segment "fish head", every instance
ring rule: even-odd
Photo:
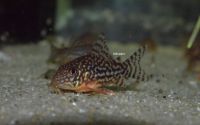
[[[56,72],[51,81],[50,86],[50,87],[54,89],[67,90],[73,90],[75,87],[78,81],[79,70],[78,70],[76,65],[69,63],[64,65],[63,65],[59,67],[59,68]]]

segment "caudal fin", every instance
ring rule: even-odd
[[[149,77],[147,76],[145,72],[142,68],[140,63],[141,59],[142,58],[144,54],[146,49],[147,49],[147,46],[141,46],[138,50],[133,53],[130,57],[123,62],[123,64],[126,68],[126,70],[124,74],[125,79],[127,79],[132,78],[137,80],[138,81],[143,81],[148,80]]]

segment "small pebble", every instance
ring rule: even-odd
[[[162,80],[158,79],[156,81],[157,83],[161,83],[159,82]]]
[[[74,102],[72,102],[72,105],[76,106],[78,105]]]

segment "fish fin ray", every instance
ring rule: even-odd
[[[142,46],[136,51],[128,58],[123,62],[123,65],[127,68],[128,72],[129,73],[124,74],[124,76],[126,79],[131,78],[136,79],[138,81],[145,81],[149,78],[146,77],[148,77],[143,69],[142,70],[141,63],[141,58],[144,56],[145,52],[146,48],[147,50],[147,46],[145,45],[143,46]]]
[[[106,58],[104,59],[112,59],[113,58],[109,51],[109,49],[107,45],[106,44],[106,40],[104,34],[100,34],[98,37],[97,41],[95,42],[94,43],[91,50],[91,53],[96,55],[100,55],[104,57]]]

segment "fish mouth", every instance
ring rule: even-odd
[[[75,86],[74,87],[72,83],[62,83],[64,84],[59,84],[58,87],[59,89],[66,90],[74,90]]]
[[[71,91],[75,90],[75,86],[73,86],[73,84],[69,82],[60,84],[52,82],[52,83],[49,84],[50,89],[51,87],[52,92],[59,93],[62,91]]]

